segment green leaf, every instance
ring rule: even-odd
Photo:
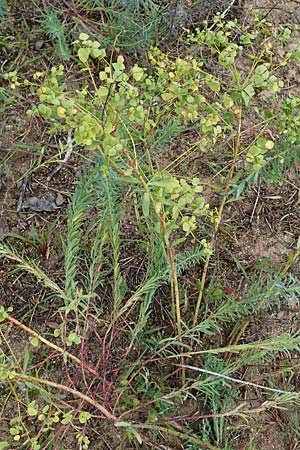
[[[255,70],[255,73],[261,75],[263,79],[267,79],[269,75],[269,71],[267,67],[263,64],[258,66],[257,66]]]
[[[60,118],[64,118],[66,115],[66,110],[65,108],[60,106],[61,107],[58,107],[56,112],[59,119]]]
[[[97,58],[101,59],[105,57],[105,50],[103,49],[94,48],[92,49],[91,50],[91,55],[93,58]]]
[[[91,417],[91,414],[88,412],[80,412],[79,416],[78,414],[78,419],[81,424],[83,424],[87,422]]]
[[[79,38],[80,40],[85,41],[89,39],[89,36],[85,33],[80,33]]]
[[[73,343],[79,343],[80,343],[80,337],[75,333],[77,332],[70,332],[66,339],[66,345],[69,346],[73,345]],[[79,338],[79,342],[78,342],[78,338]]]
[[[247,106],[248,107],[250,105],[251,99],[255,94],[255,91],[252,84],[250,84],[244,88],[241,94],[242,97],[244,101],[245,106]]]
[[[100,47],[100,43],[97,41],[93,41],[92,44],[92,48],[94,49],[98,49]]]
[[[0,322],[2,322],[6,320],[8,315],[3,306],[0,306]]]
[[[78,51],[78,56],[80,60],[82,63],[86,63],[88,60],[91,50],[90,48],[79,48]]]
[[[36,337],[30,337],[29,340],[32,346],[36,348],[37,346],[38,348],[39,343],[39,339]]]
[[[243,100],[246,107],[248,107],[250,105],[251,97],[249,97],[249,95],[244,91],[242,91],[241,94]]]
[[[117,59],[117,62],[116,63],[112,63],[113,68],[117,71],[123,71],[125,68],[124,61],[124,57],[121,55],[119,55]]]
[[[78,335],[77,334],[74,338],[74,343],[76,344],[80,344],[81,342],[81,337]]]
[[[179,215],[180,211],[180,209],[178,205],[176,204],[175,204],[172,209],[172,215],[174,220],[176,221]]]
[[[188,234],[192,231],[196,229],[196,220],[194,216],[188,217],[190,216],[184,216],[182,219],[180,224],[181,224],[183,230]]]
[[[128,430],[136,439],[141,446],[142,443],[142,438],[141,436],[135,428],[131,427],[129,427]]]
[[[257,145],[254,145],[250,147],[247,154],[252,156],[254,157],[259,155],[260,153],[261,155],[261,148],[256,146]]]
[[[132,69],[132,73],[133,77],[136,81],[140,81],[142,78],[144,74],[144,70],[140,67],[136,65],[134,65],[134,67]]]
[[[163,180],[159,180],[155,181],[155,180],[149,182],[149,185],[154,186],[162,187],[166,187],[170,185],[170,180],[168,179],[161,179]]]
[[[107,97],[107,96],[109,92],[108,88],[106,87],[99,87],[97,91],[99,97]]]
[[[65,425],[69,424],[72,420],[72,413],[66,413],[61,421],[61,424]]]
[[[115,426],[120,427],[130,427],[131,425],[131,423],[129,422],[123,421],[119,421],[121,422],[117,422],[116,421]]]
[[[175,247],[180,244],[181,244],[186,241],[186,237],[185,236],[183,237],[176,239],[172,242],[172,246]]]
[[[9,430],[10,435],[15,436],[19,434],[20,430],[17,428],[13,427],[12,426]]]
[[[205,81],[208,87],[214,92],[219,92],[221,87],[219,81],[217,79],[210,75],[207,75],[205,79]]]
[[[273,149],[274,147],[274,142],[270,140],[267,140],[265,143],[265,148],[269,150]]]
[[[0,444],[0,450],[6,450],[10,448],[10,444],[6,441],[1,441]]]
[[[107,79],[108,77],[107,73],[104,71],[100,71],[99,75],[99,79],[102,81]]]
[[[150,202],[149,194],[146,191],[143,196],[142,205],[143,213],[145,217],[147,217],[149,216]]]
[[[161,96],[164,101],[168,101],[174,98],[174,95],[171,93],[165,92],[164,94],[163,92]]]
[[[27,413],[30,417],[34,417],[36,416],[38,412],[38,408],[36,402],[37,401],[32,401],[32,402],[28,404],[27,409]]]
[[[291,57],[294,59],[297,64],[300,62],[300,51],[298,50],[296,51],[295,51],[291,53]]]
[[[23,371],[26,372],[28,366],[30,361],[31,361],[31,353],[29,352],[27,346],[24,353],[23,364]]]

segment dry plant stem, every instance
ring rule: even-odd
[[[180,337],[182,331],[181,326],[180,298],[178,282],[176,269],[173,252],[171,245],[168,238],[166,236],[166,228],[165,224],[164,219],[161,214],[158,214],[158,219],[159,219],[163,234],[165,237],[165,243],[170,264],[171,268],[173,282],[173,286],[175,302],[176,318],[176,323],[177,333]],[[141,183],[145,190],[149,194],[150,200],[153,205],[155,211],[155,203],[146,183],[143,178],[138,166],[132,159],[127,151],[123,150],[125,155],[129,162],[131,168],[135,171],[139,178]]]
[[[57,389],[62,390],[73,395],[90,404],[104,415],[107,419],[112,421],[116,421],[116,417],[113,415],[104,407],[96,401],[81,392],[64,385],[49,381],[50,380],[41,379],[23,374],[15,372],[13,374],[15,378],[25,381],[29,381],[53,387]]]
[[[178,283],[176,268],[174,258],[173,252],[169,242],[167,240],[166,244],[167,248],[167,252],[171,268],[173,285],[175,304],[176,324],[177,332],[180,338],[182,333],[181,322],[180,300],[179,288]]]
[[[39,334],[30,328],[20,322],[16,319],[9,315],[8,315],[7,319],[12,323],[22,329],[27,333],[35,337],[49,347],[53,349],[62,355],[66,355],[67,357],[75,362],[81,367],[82,367],[82,363],[79,358],[66,351],[62,348],[56,345],[44,338]],[[96,371],[87,365],[85,363],[84,368],[95,376],[98,377],[100,376]]]
[[[287,391],[279,389],[271,388],[270,387],[239,379],[231,377],[227,375],[216,372],[215,372],[197,367],[188,365],[186,365],[187,370],[188,369],[207,374],[233,382],[239,384],[239,385],[250,386],[263,390],[278,394],[289,395],[294,395],[295,398],[299,398],[300,394],[300,392],[295,392]]]
[[[232,345],[237,345],[245,331],[248,326],[250,322],[250,319],[243,320],[240,326],[236,332],[229,341],[227,345],[231,346]],[[228,362],[230,361],[232,354],[233,353],[229,353],[225,355],[225,361]]]
[[[179,342],[182,342],[182,332],[181,321],[180,300],[180,296],[176,269],[173,252],[171,247],[169,241],[166,241],[168,256],[170,262],[172,275],[174,295],[175,300],[176,320],[176,324],[177,332],[179,336]],[[182,385],[184,385],[186,380],[186,374],[185,367],[182,367],[182,380]],[[184,366],[184,356],[181,354],[180,358],[182,366]]]
[[[161,226],[167,251],[168,258],[170,263],[172,275],[174,297],[175,301],[175,310],[176,316],[174,321],[176,324],[176,328],[175,332],[179,335],[179,341],[183,340],[181,336],[182,332],[181,321],[180,300],[180,296],[176,269],[173,252],[171,244],[166,236],[166,228],[164,218],[161,214],[158,214],[158,218]],[[138,166],[137,161],[133,161],[129,154],[127,150],[123,149],[125,155],[129,162],[130,167],[135,171],[138,176],[141,183],[145,190],[149,195],[150,200],[155,210],[155,202],[142,175]],[[183,367],[182,376],[182,383],[185,384],[185,370]],[[184,365],[184,358],[182,355],[181,360],[182,365]]]
[[[207,255],[201,279],[199,290],[198,297],[195,309],[192,327],[196,326],[198,322],[199,313],[204,291],[209,264],[211,255],[211,253]],[[234,172],[234,170],[239,152],[240,145],[240,141],[242,118],[242,110],[240,106],[238,121],[238,127],[235,145],[234,146],[234,151],[233,160],[228,174],[227,181],[225,192],[228,192],[229,188],[229,184],[232,179]],[[224,209],[226,203],[228,198],[228,194],[225,194],[222,199],[219,210],[218,215],[218,219],[215,224],[211,240],[209,246],[209,250],[213,251],[216,239],[221,221]]]

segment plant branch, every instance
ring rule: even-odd
[[[81,367],[82,367],[82,363],[79,358],[53,343],[46,339],[36,332],[30,328],[23,324],[13,317],[9,315],[8,314],[7,319],[7,320],[22,329],[27,333],[35,337],[41,342],[58,352],[61,356],[65,355]],[[100,377],[99,373],[98,373],[88,365],[84,364],[83,367],[88,371],[98,378]]]
[[[225,194],[222,199],[219,210],[217,219],[214,228],[211,240],[208,247],[210,251],[206,258],[199,289],[198,297],[195,309],[192,327],[196,326],[198,322],[200,308],[203,296],[207,275],[209,265],[212,252],[214,248],[223,213],[228,198],[228,194]],[[225,193],[229,191],[229,185],[232,179],[234,172],[234,170],[239,152],[240,144],[240,140],[242,121],[242,110],[240,106],[238,122],[238,127],[235,145],[234,148],[234,154],[232,163],[229,172],[227,179],[227,184],[225,189]]]
[[[88,396],[84,394],[79,391],[64,385],[47,380],[38,378],[15,372],[12,373],[13,377],[25,381],[30,381],[35,383],[39,383],[45,385],[56,388],[57,389],[62,390],[75,396],[88,403],[94,407],[104,415],[107,419],[111,421],[115,421],[116,417],[112,414],[103,406]]]

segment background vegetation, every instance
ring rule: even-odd
[[[44,449],[257,449],[278,443],[279,448],[296,449],[299,444],[298,419],[300,401],[297,380],[300,343],[298,318],[299,306],[299,149],[300,125],[298,84],[294,82],[300,63],[298,24],[265,10],[230,1],[208,6],[204,2],[108,1],[79,0],[56,4],[45,1],[27,3],[23,12],[15,2],[0,1],[2,69],[0,90],[3,138],[0,191],[3,195],[0,220],[1,298],[0,312],[1,450],[13,448]]]

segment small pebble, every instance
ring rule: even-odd
[[[37,51],[41,50],[44,44],[44,41],[43,40],[40,40],[36,41],[34,45],[36,51],[37,49]]]
[[[62,194],[60,193],[58,193],[56,197],[55,202],[57,206],[61,206],[65,201],[65,200]]]

